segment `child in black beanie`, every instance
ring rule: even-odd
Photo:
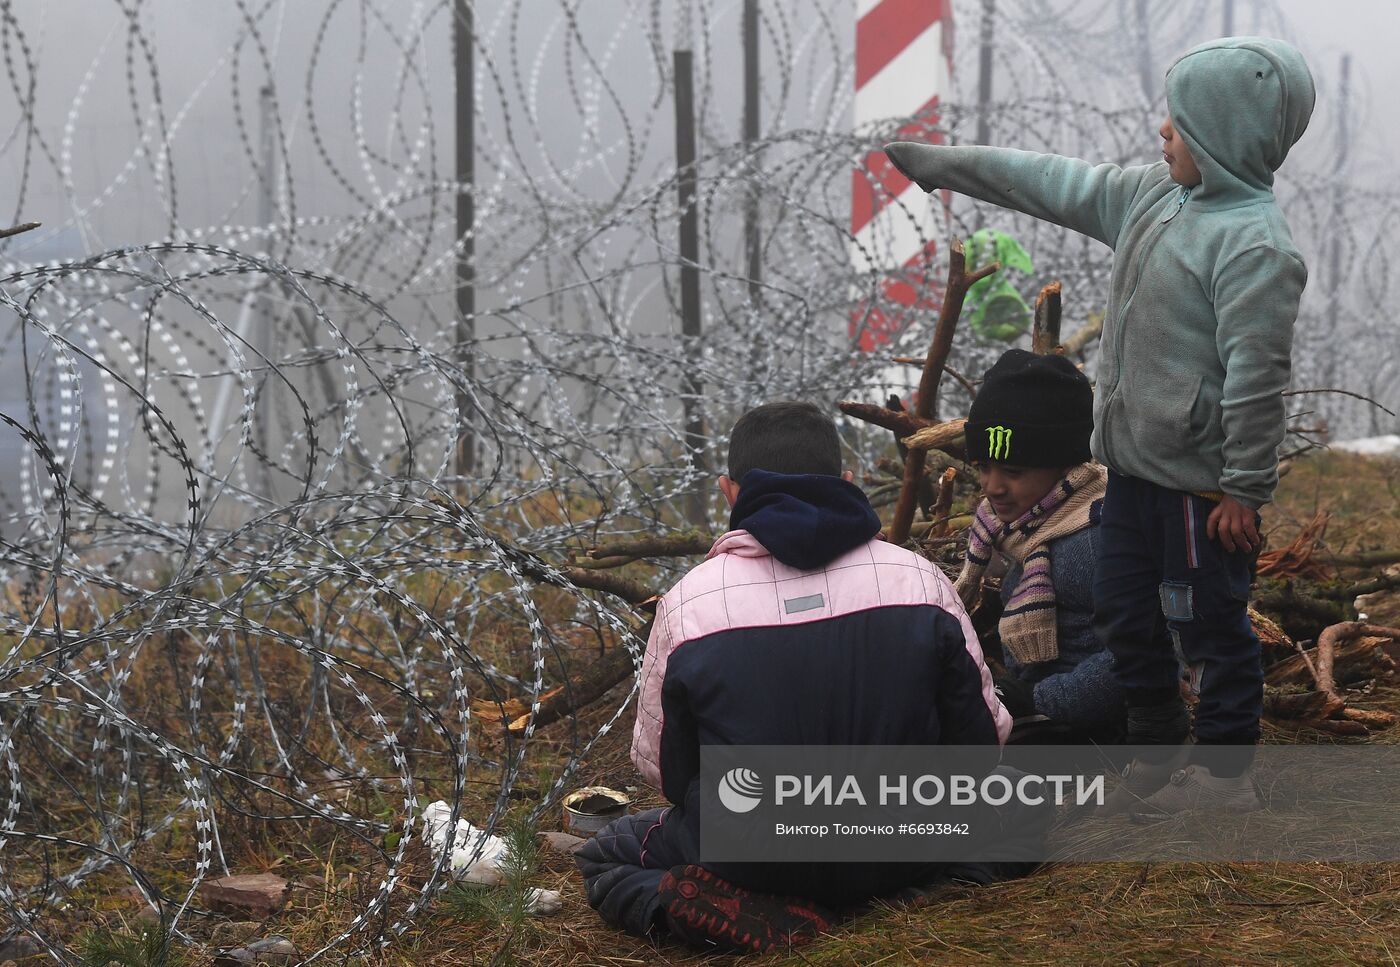
[[[1098,517],[1106,482],[1105,468],[1090,461],[1089,442],[1092,429],[1092,390],[1086,378],[1067,359],[1013,349],[1004,354],[986,374],[966,424],[967,459],[978,468],[984,495],[970,530],[965,564],[956,586],[969,611],[994,583],[987,576],[1005,570],[1000,586],[1001,616],[997,626],[1007,674],[997,680],[998,690],[1015,723],[1010,741],[1033,736],[1056,742],[1119,739],[1125,716],[1124,695],[1113,674],[1112,657],[1094,633],[1092,586],[1098,547]]]

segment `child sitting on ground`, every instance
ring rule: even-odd
[[[829,927],[833,908],[892,893],[948,873],[944,864],[792,862],[700,866],[700,752],[702,745],[995,745],[1005,740],[1012,723],[996,696],[976,637],[952,584],[927,559],[879,540],[880,521],[863,493],[841,469],[839,438],[831,418],[810,403],[774,402],[749,411],[735,425],[720,488],[731,508],[730,530],[717,540],[706,559],[663,596],[658,608],[642,666],[632,757],[647,783],[662,790],[672,806],[620,818],[577,852],[590,903],[606,920],[639,935],[673,934],[697,946],[757,952],[810,939]],[[1028,872],[1031,864],[964,864],[957,875],[980,882]]]
[[[1258,509],[1272,499],[1285,423],[1284,392],[1289,385],[1292,332],[1308,273],[1272,191],[1275,172],[1306,128],[1315,101],[1312,77],[1300,52],[1281,40],[1248,37],[1213,40],[1182,55],[1167,73],[1163,161],[1129,168],[1002,148],[895,143],[885,149],[895,166],[925,190],[951,189],[1069,227],[1112,247],[1114,259],[1098,365],[1092,451],[1109,470],[1094,588],[1096,629],[1113,655],[1115,671],[1128,696],[1128,743],[1143,748],[1104,808],[1148,818],[1200,808],[1246,811],[1262,805],[1248,773],[1260,729],[1263,693],[1260,646],[1247,615],[1253,552],[1260,546]],[[1192,723],[1180,697],[1177,650],[1191,674],[1199,699]],[[1180,746],[1193,728],[1195,748]]]
[[[1010,741],[1120,742],[1126,712],[1123,691],[1113,676],[1112,657],[1093,631],[1092,579],[1097,552],[1099,514],[1105,490],[1106,470],[1089,459],[1093,398],[1088,380],[1067,359],[1012,349],[989,369],[971,408],[965,430],[967,458],[978,469],[984,494],[970,529],[965,564],[955,587],[967,608],[975,609],[989,565],[1005,564],[999,595],[1002,608],[997,628],[1006,674],[997,678],[997,690],[1015,723]]]

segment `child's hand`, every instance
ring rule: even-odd
[[[1207,534],[1210,539],[1218,539],[1228,552],[1253,550],[1260,545],[1261,539],[1257,528],[1255,511],[1226,494],[1207,518]]]
[[[1001,702],[1013,719],[1022,718],[1036,714],[1033,686],[1013,677],[994,677],[995,691]]]

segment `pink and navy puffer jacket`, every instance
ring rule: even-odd
[[[661,598],[645,655],[631,758],[646,779],[679,806],[699,776],[699,749],[704,744],[963,745],[1002,743],[1010,731],[1011,718],[997,699],[977,638],[948,578],[923,557],[873,538],[880,525],[861,490],[837,477],[782,475],[755,470],[745,476],[728,531],[715,543],[707,558]]]

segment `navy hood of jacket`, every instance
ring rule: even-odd
[[[729,530],[746,530],[780,562],[800,570],[815,570],[874,537],[880,531],[880,521],[861,489],[840,477],[820,474],[782,474],[754,468],[740,480],[740,492],[731,513]]]

